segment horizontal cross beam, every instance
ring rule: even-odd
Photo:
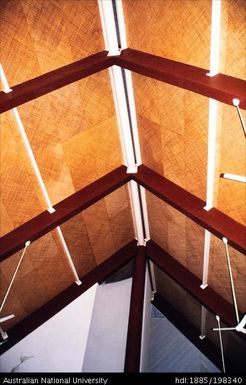
[[[0,244],[0,261],[2,261],[14,253],[22,249],[25,245],[26,240],[32,242],[44,235],[85,209],[123,185],[131,179],[130,175],[126,173],[126,166],[121,166],[89,185],[53,206],[56,212],[50,213],[47,211],[43,212],[37,216],[2,237]]]
[[[233,77],[222,74],[218,74],[212,77],[207,76],[208,70],[179,62],[128,48],[122,51],[121,55],[115,58],[115,64],[127,69],[148,77],[185,89],[189,90],[194,92],[230,105],[233,105],[232,99],[236,98],[240,100],[240,108],[246,109],[246,81]]]
[[[102,51],[90,56],[32,79],[11,87],[13,91],[8,93],[0,92],[0,113],[4,112],[60,88],[105,69],[113,65],[117,65],[135,72],[173,85],[217,100],[230,105],[234,105],[232,101],[235,98],[240,100],[240,108],[246,109],[246,81],[233,77],[221,74],[211,77],[207,76],[208,70],[139,51],[128,48],[121,52],[121,56],[107,56],[108,51]]]

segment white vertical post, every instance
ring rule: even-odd
[[[17,124],[21,137],[23,141],[26,152],[28,156],[34,172],[41,190],[43,195],[44,200],[47,206],[47,209],[51,214],[56,211],[53,207],[46,188],[33,152],[25,130],[18,111],[17,108],[12,108],[12,112]],[[81,284],[70,254],[63,235],[61,230],[58,226],[57,232],[63,247],[66,256],[75,278],[75,282],[79,285]],[[0,68],[1,81],[6,92],[10,92],[12,91],[9,87],[9,85],[3,69],[2,64]]]

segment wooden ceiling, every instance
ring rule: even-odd
[[[57,203],[111,171],[123,163],[121,147],[109,76],[105,70],[22,105],[18,109],[53,206]],[[104,50],[103,38],[97,0],[73,1],[4,0],[0,2],[1,32],[1,60],[7,79],[12,86],[97,52]],[[137,74],[133,74],[133,81],[142,158],[144,164],[203,200],[206,200],[208,132],[208,98],[180,88]],[[210,0],[175,0],[123,0],[128,45],[132,48],[203,68],[209,68],[211,9]],[[79,275],[86,273],[134,238],[134,232],[127,186],[123,186],[62,225],[61,228]],[[1,235],[6,234],[45,210],[46,206],[12,114],[8,111],[1,115],[1,141],[3,148],[1,155]],[[73,280],[55,230],[33,243],[27,251],[20,273],[5,308],[6,313],[14,312],[19,315],[8,323],[8,327],[21,320],[68,286]],[[215,194],[215,207],[242,224],[246,225],[246,195],[245,184],[224,180],[219,175],[225,172],[246,175],[246,151],[244,137],[235,108],[219,103]],[[204,229],[148,192],[147,201],[151,238],[198,277],[202,276]],[[241,78],[245,78],[245,33],[243,13],[245,2],[240,0],[222,0],[222,46],[220,62],[221,70],[225,74]],[[214,236],[212,240],[209,280],[211,287],[230,302],[231,297],[225,264],[220,262],[224,257],[223,244]],[[236,279],[239,307],[243,312],[246,308],[246,261],[243,255],[231,248],[233,269]],[[20,252],[1,263],[1,299],[4,294]],[[160,277],[157,272],[157,282],[159,286]],[[22,291],[18,291],[23,282]]]

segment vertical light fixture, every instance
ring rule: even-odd
[[[49,213],[51,214],[56,211],[53,207],[46,188],[42,177],[36,160],[29,141],[24,127],[17,108],[12,108],[12,112],[18,127],[25,149],[30,161],[33,170],[40,188]],[[56,229],[56,231],[63,247],[67,260],[72,271],[75,279],[76,284],[79,285],[82,283],[80,280],[71,257],[70,253],[59,225]],[[3,69],[2,65],[0,65],[0,79],[3,85],[3,89],[5,93],[12,92],[12,90],[9,86],[6,76]]]
[[[207,167],[207,178],[206,201],[206,205],[204,208],[207,212],[213,207],[214,201],[215,170],[216,166],[216,146],[217,124],[217,116],[218,102],[210,97],[209,101],[208,136],[208,144]],[[210,55],[210,72],[206,75],[211,77],[217,75],[219,71],[220,38],[221,10],[221,0],[212,0],[211,4],[212,8],[211,13],[211,32]],[[205,230],[204,243],[203,273],[201,288],[204,289],[208,286],[208,276],[209,258],[211,239],[211,233],[207,230]]]
[[[131,72],[114,65],[109,70],[115,108],[119,129],[123,157],[128,173],[137,173],[138,166],[142,163],[140,149],[139,137],[138,133],[134,95],[132,81]],[[121,50],[127,48],[122,0],[98,0],[100,14],[105,44],[105,48],[109,51],[108,56],[119,55]],[[145,245],[149,237],[149,229],[146,200],[144,189],[132,180],[128,185],[136,238],[139,245]]]

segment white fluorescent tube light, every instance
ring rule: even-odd
[[[238,174],[225,173],[223,173],[219,176],[225,179],[227,179],[239,182],[246,183],[246,176],[236,175]]]
[[[211,26],[211,38],[210,59],[210,72],[206,75],[211,77],[217,75],[219,71],[219,57],[220,49],[219,51],[220,35],[221,13],[221,0],[212,0],[212,5]]]

